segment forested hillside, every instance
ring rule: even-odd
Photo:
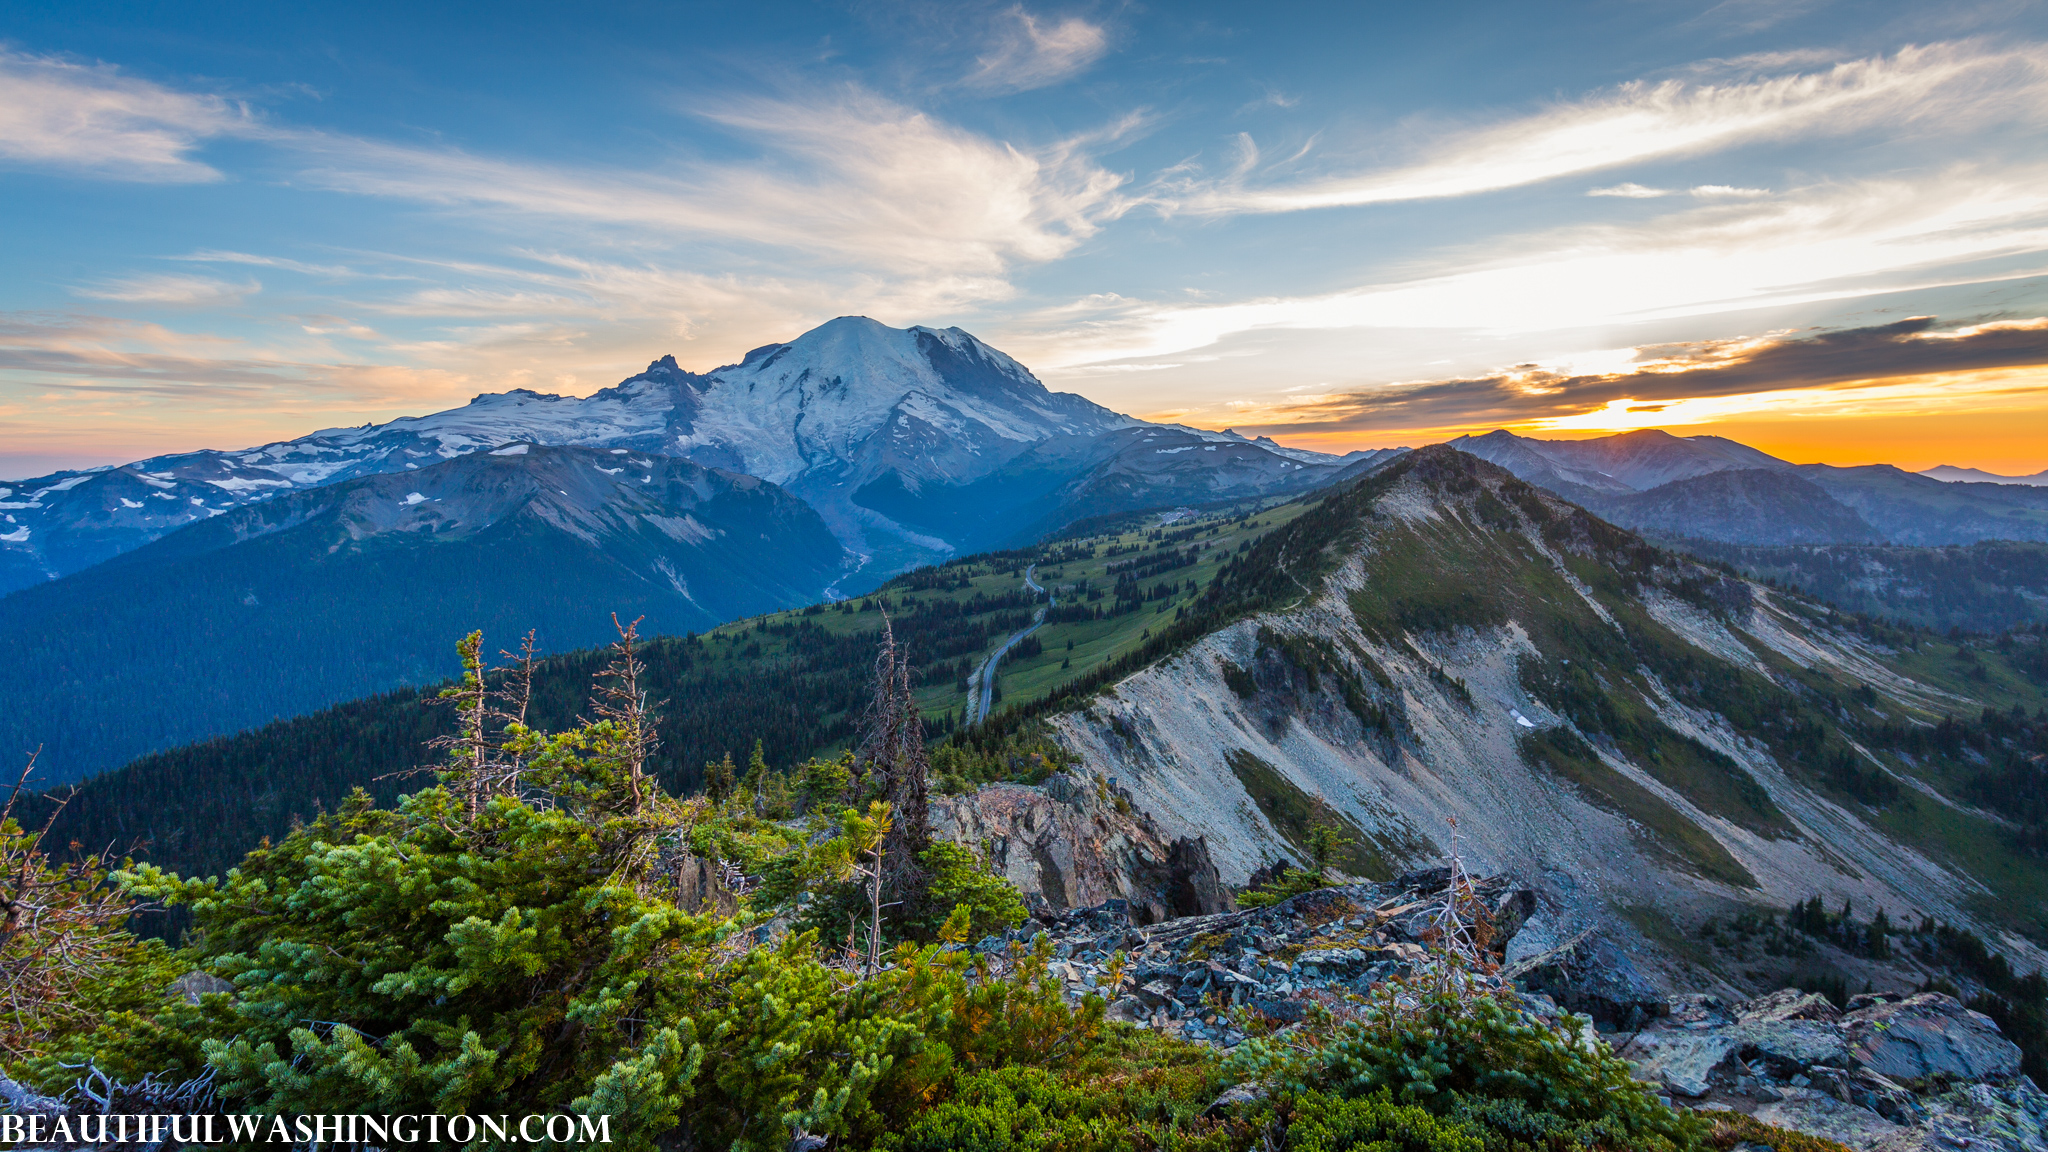
[[[1159,515],[1142,518],[1143,527],[963,559],[899,576],[868,597],[753,617],[699,634],[656,638],[644,648],[649,696],[659,703],[661,745],[648,766],[667,786],[686,793],[699,788],[705,763],[731,755],[743,763],[758,740],[769,763],[782,768],[847,743],[866,693],[885,613],[914,668],[918,704],[936,736],[954,731],[969,704],[969,680],[1008,637],[1028,628],[1048,597],[1026,585],[1027,573],[1053,597],[1042,627],[1006,654],[992,694],[1000,711],[1044,699],[1062,686],[1148,649],[1227,562],[1310,506],[1299,502],[1263,511],[1227,510],[1158,525]],[[358,785],[384,801],[419,787],[422,777],[404,775],[430,759],[426,744],[454,723],[447,709],[432,704],[433,689],[405,689],[150,756],[89,781],[64,813],[59,834],[92,845],[138,846],[150,859],[191,873],[226,868],[256,842],[336,804]],[[543,659],[536,666],[531,720],[554,732],[574,726],[604,651],[591,649]],[[469,621],[451,614],[444,637],[450,658]],[[518,645],[510,629],[486,634],[486,653]],[[977,765],[992,753],[967,752]]]
[[[542,651],[571,651],[607,640],[611,611],[647,619],[647,630],[680,633],[756,612],[813,601],[843,572],[844,552],[812,509],[772,484],[675,459],[520,445],[516,454],[475,453],[407,472],[376,475],[283,496],[216,515],[84,571],[0,598],[0,695],[17,705],[0,716],[0,749],[42,748],[41,766],[57,780],[75,780],[146,754],[397,687],[437,682],[458,670],[449,638],[479,627],[504,638],[536,628]]]
[[[2048,543],[2002,540],[1936,547],[1843,544],[1775,547],[1735,545],[1691,538],[1675,545],[1693,554],[1732,565],[1746,574],[1815,596],[1847,611],[1940,631],[1952,629],[1989,633],[2048,622]]]

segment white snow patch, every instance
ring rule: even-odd
[[[51,492],[61,492],[70,490],[94,478],[93,474],[75,476],[42,489],[32,494],[32,498]]]
[[[25,525],[12,532],[0,536],[0,542],[13,543],[25,542],[29,539],[30,529]]]
[[[529,450],[529,444],[520,443],[493,450],[489,453],[494,456],[510,456],[527,454]]]
[[[426,501],[427,498],[418,492],[410,492],[401,502],[404,506],[411,506]]]
[[[126,508],[135,509],[143,508],[145,506],[139,501],[130,500],[126,497],[120,497],[119,500],[121,505]]]
[[[624,470],[621,468],[612,468],[610,469],[599,467],[595,470],[608,475],[616,475]]]
[[[209,480],[208,483],[226,491],[235,492],[267,488],[292,487],[292,481],[283,479],[257,479],[236,477],[223,480]]]
[[[1174,454],[1196,450],[1194,445],[1165,449],[1159,449],[1155,450],[1155,454]]]

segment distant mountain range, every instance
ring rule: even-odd
[[[1044,387],[1024,366],[959,329],[893,328],[848,316],[700,375],[663,356],[641,373],[583,399],[512,390],[433,415],[321,432],[248,450],[192,452],[0,486],[0,605],[0,688],[16,706],[0,717],[0,752],[45,747],[43,766],[64,780],[164,748],[394,687],[436,681],[455,670],[447,638],[482,625],[501,641],[538,627],[544,652],[603,640],[613,611],[670,634],[872,588],[895,573],[960,553],[1026,544],[1077,520],[1150,508],[1294,496],[1351,475],[1401,450],[1331,456],[1238,435],[1148,423]]]
[[[1072,394],[1051,392],[1018,362],[958,329],[894,329],[863,317],[841,317],[788,342],[754,349],[738,363],[696,375],[665,356],[619,384],[581,399],[520,390],[479,396],[459,409],[354,428],[328,429],[253,449],[172,454],[119,467],[63,472],[0,486],[0,593],[44,582],[91,566],[199,521],[269,499],[367,476],[420,470],[444,460],[517,443],[574,446],[674,457],[770,481],[810,503],[850,551],[850,564],[869,588],[892,573],[956,553],[1020,542],[1066,519],[1177,501],[1300,491],[1320,485],[1369,454],[1334,456],[1282,448],[1271,441],[1139,421]]]
[[[1953,545],[1991,539],[2048,540],[2048,489],[2026,481],[1954,483],[1884,465],[1841,467],[1819,464],[1797,465],[1718,436],[1678,437],[1658,429],[1584,440],[1558,441],[1521,437],[1503,430],[1451,440],[1450,446],[1495,463],[1526,481],[1579,504],[1613,522],[1657,538],[1752,545],[1857,544]]]
[[[2041,487],[2048,486],[2048,470],[2026,476],[2005,476],[1974,468],[1965,468],[1948,465],[1941,465],[1921,471],[1919,475],[1949,483],[1974,483],[2007,484]]]
[[[44,767],[63,780],[157,750],[453,672],[447,638],[481,625],[506,642],[533,626],[549,652],[603,640],[615,610],[656,633],[700,630],[738,617],[866,592],[898,573],[958,555],[1023,547],[1072,526],[1150,510],[1282,501],[1359,477],[1408,449],[1332,455],[1283,447],[1268,439],[1146,422],[1045,387],[1026,367],[960,329],[892,328],[863,317],[844,317],[700,375],[664,356],[617,385],[580,399],[514,389],[436,414],[320,432],[247,450],[199,451],[0,485],[0,644],[0,688],[16,706],[0,717],[0,752],[45,747]],[[1939,480],[1890,468],[1795,465],[1727,439],[1650,431],[1579,441],[1544,441],[1500,431],[1450,444],[1620,524],[1660,539],[1742,545],[1952,545],[1987,539],[2048,540],[2048,486]]]

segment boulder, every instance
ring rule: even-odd
[[[1670,1032],[1638,1038],[1636,1046],[1643,1054],[1634,1062],[1637,1078],[1660,1084],[1676,1096],[1699,1097],[1708,1094],[1715,1073],[1731,1070],[1740,1043],[1732,1037],[1715,1033]]]
[[[1213,1118],[1227,1115],[1256,1106],[1268,1097],[1268,1090],[1262,1086],[1254,1084],[1229,1087],[1214,1100],[1204,1112],[1205,1116]]]
[[[1172,842],[1168,857],[1168,899],[1175,916],[1194,916],[1215,914],[1235,910],[1236,902],[1230,890],[1223,884],[1204,837],[1182,837]]]
[[[1624,951],[1604,937],[1589,929],[1554,949],[1510,966],[1501,975],[1515,982],[1522,991],[1546,993],[1565,1009],[1590,1016],[1596,1021],[1627,1030],[1639,1029],[1646,1021],[1665,1014],[1669,1007],[1663,993],[1647,981]]]
[[[1823,995],[1787,988],[1737,1005],[1734,1011],[1735,1018],[1742,1021],[1778,1021],[1801,1020],[1826,1022],[1840,1018],[1841,1014]]]
[[[1900,1125],[1913,1126],[1924,1116],[1924,1112],[1911,1092],[1888,1078],[1867,1069],[1816,1068],[1811,1070],[1810,1081],[1812,1086],[1844,1102],[1873,1111]]]
[[[1841,1030],[1832,1023],[1799,1019],[1754,1019],[1740,1022],[1718,1032],[1736,1043],[1745,1060],[1762,1059],[1771,1075],[1786,1079],[1819,1066],[1848,1067],[1852,1062],[1847,1043]]]
[[[1899,1141],[1913,1139],[1917,1134],[1912,1129],[1889,1120],[1874,1111],[1838,1099],[1816,1088],[1787,1087],[1780,1091],[1781,1099],[1758,1107],[1753,1114],[1757,1120],[1780,1127],[1822,1136],[1856,1149],[1872,1149],[1881,1145],[1899,1149]]]
[[[184,999],[188,1004],[199,1005],[202,995],[220,993],[233,993],[234,985],[229,981],[196,969],[188,972],[172,982],[164,989],[167,995]]]
[[[1423,895],[1440,891],[1449,885],[1452,877],[1452,869],[1448,864],[1410,870],[1397,876],[1394,881],[1395,886],[1414,890]]]
[[[1899,1002],[1874,1004],[1843,1015],[1841,1025],[1851,1059],[1859,1066],[1898,1081],[1919,1081],[1935,1078],[1969,1081],[2000,1081],[2019,1073],[2021,1049],[2001,1035],[1995,1023],[1983,1014],[1969,1010],[1950,996],[1932,992],[1919,994]]]
[[[1503,946],[1514,939],[1526,922],[1535,915],[1539,907],[1537,896],[1533,890],[1525,888],[1515,888],[1505,893],[1494,905],[1491,915],[1496,941]]]
[[[1718,997],[1706,994],[1689,993],[1671,996],[1667,1002],[1668,1007],[1663,1022],[1666,1027],[1681,1027],[1691,1029],[1713,1028],[1732,1023],[1735,1019],[1724,1002]]]
[[[1510,967],[1554,949],[1562,942],[1558,926],[1549,914],[1539,908],[1520,924],[1515,934],[1507,939],[1504,954],[1504,963]]]

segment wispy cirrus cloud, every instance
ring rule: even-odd
[[[211,307],[237,304],[261,291],[261,283],[253,279],[232,282],[212,277],[184,274],[149,274],[108,280],[71,289],[76,296],[116,302],[190,308]]]
[[[247,107],[215,94],[183,92],[127,75],[110,66],[80,64],[50,56],[31,55],[0,49],[0,162],[126,181],[188,183],[221,180],[223,174],[194,155],[207,139],[250,132],[257,126]]]
[[[1586,195],[1590,197],[1603,197],[1637,199],[1661,198],[1673,194],[1671,190],[1651,187],[1632,182],[1625,182],[1617,185],[1589,189]]]
[[[1001,16],[989,50],[977,58],[975,68],[960,81],[965,88],[1014,93],[1043,87],[1071,78],[1095,63],[1110,47],[1106,28],[1076,16],[1042,21],[1020,6],[1011,8]]]
[[[1513,188],[1632,163],[1694,155],[1760,141],[1937,124],[1950,131],[2017,115],[2039,117],[2048,107],[2048,48],[2034,44],[1999,49],[1976,41],[1903,48],[1897,53],[1814,68],[1810,55],[1711,62],[1704,77],[1631,82],[1594,95],[1456,134],[1402,166],[1264,182],[1243,167],[1217,180],[1180,176],[1155,188],[1156,201],[1166,210],[1204,215],[1283,212],[1462,196]],[[1603,194],[1633,196],[1655,191],[1624,183]]]
[[[186,332],[150,322],[91,314],[0,312],[0,367],[60,400],[64,397],[123,397],[143,402],[222,396],[241,402],[259,398],[303,402],[311,400],[347,404],[388,404],[414,395],[422,377],[437,374],[387,366],[322,361],[301,355],[317,346],[295,349],[268,348],[230,337]]]

